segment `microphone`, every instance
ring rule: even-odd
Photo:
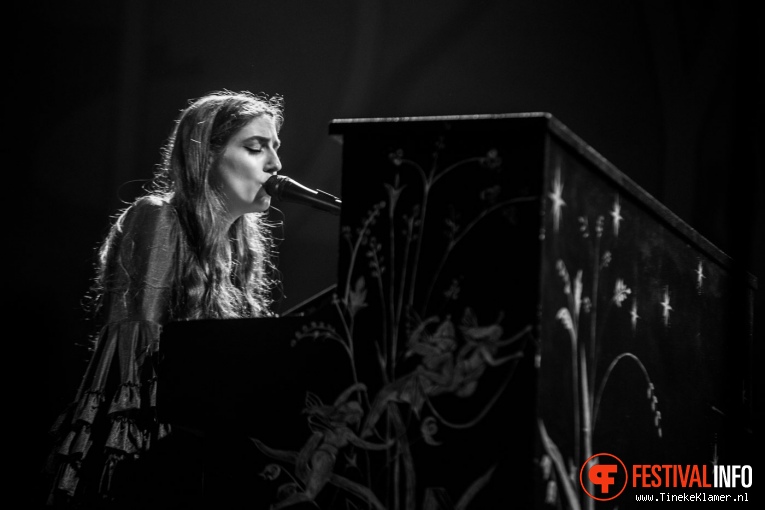
[[[318,190],[314,190],[307,187],[286,176],[274,174],[263,185],[266,192],[272,197],[280,201],[289,202],[305,205],[336,215],[340,214],[341,206],[341,200],[328,193]]]

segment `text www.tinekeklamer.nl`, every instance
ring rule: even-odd
[[[636,502],[724,502],[728,503],[735,502],[749,502],[749,496],[747,492],[736,494],[724,494],[702,491],[697,492],[690,492],[676,493],[662,492],[646,494],[635,494]]]

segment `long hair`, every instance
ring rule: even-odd
[[[192,102],[180,115],[163,151],[162,161],[149,189],[149,194],[170,203],[177,213],[181,232],[171,296],[170,318],[176,320],[211,318],[234,318],[270,315],[271,295],[274,270],[271,261],[273,243],[266,220],[266,213],[251,213],[242,215],[229,225],[222,193],[211,174],[231,137],[256,117],[265,115],[273,118],[277,132],[283,123],[283,104],[280,96],[270,97],[243,92],[220,91],[211,93]],[[101,249],[98,279],[102,292],[110,247],[108,240]]]

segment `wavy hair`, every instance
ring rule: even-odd
[[[271,261],[273,243],[265,213],[251,213],[242,215],[229,225],[223,196],[212,173],[230,138],[253,119],[264,115],[272,117],[278,132],[283,124],[283,99],[279,96],[271,97],[244,92],[223,91],[211,93],[194,101],[182,111],[162,152],[162,160],[149,189],[150,195],[170,203],[177,213],[181,231],[171,297],[170,318],[176,320],[212,318],[235,318],[271,315],[272,291],[276,284],[273,277],[275,270]],[[101,248],[101,264],[96,284],[103,290],[105,282],[109,245],[109,241]]]

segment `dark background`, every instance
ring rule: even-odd
[[[23,375],[23,429],[32,435],[32,469],[45,449],[44,434],[57,412],[73,396],[87,356],[83,344],[92,332],[80,305],[92,277],[95,249],[107,231],[114,213],[138,195],[160,159],[160,151],[179,111],[192,99],[222,88],[284,95],[286,106],[281,155],[285,174],[311,186],[340,195],[340,145],[326,134],[329,122],[335,118],[505,113],[544,111],[552,113],[603,156],[755,276],[765,276],[763,146],[763,17],[756,3],[676,1],[536,1],[270,0],[266,1],[124,0],[33,4],[18,22],[23,29],[6,51],[21,55],[21,78],[27,89],[10,93],[7,106],[21,106],[31,126],[19,139],[5,139],[22,162],[12,171],[21,181],[11,200],[12,247],[18,260],[11,269],[11,323],[22,325],[9,341],[25,347],[23,357],[12,362]],[[281,312],[335,283],[338,218],[296,206],[283,206],[284,237],[279,256],[286,296]],[[762,359],[762,292],[755,301],[755,364]]]

